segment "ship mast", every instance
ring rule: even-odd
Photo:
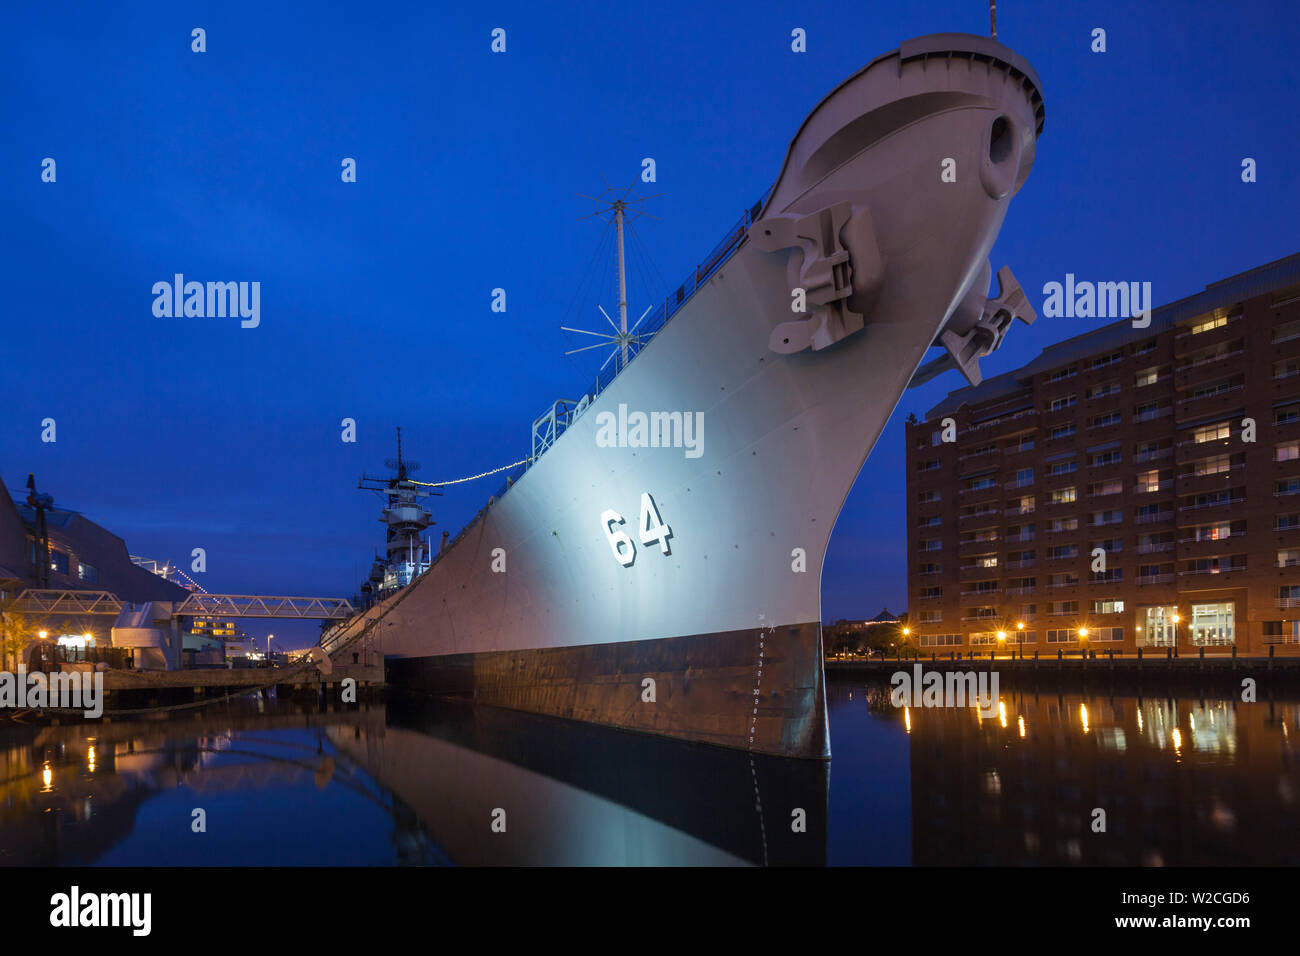
[[[625,253],[625,226],[635,216],[651,216],[635,205],[661,195],[628,198],[637,180],[616,198],[609,198],[617,193],[606,181],[607,189],[598,196],[579,195],[592,200],[597,204],[596,209],[586,217],[599,216],[615,226],[617,253],[619,323],[615,324],[602,307],[596,306],[613,330],[612,334],[562,326],[561,330],[594,336],[606,340],[600,343],[567,351],[566,356],[592,349],[612,346],[610,355],[601,367],[601,373],[612,359],[619,358],[615,372],[622,370],[630,362],[630,346],[642,344],[636,330],[651,311],[650,306],[630,329],[628,325],[628,310]]]
[[[620,332],[622,354],[620,368],[625,367],[628,361],[627,297],[626,292],[626,277],[624,251],[624,224],[625,204],[621,199],[613,203],[617,237],[617,261],[618,265]]]

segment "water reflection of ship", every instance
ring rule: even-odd
[[[326,732],[335,746],[409,806],[454,864],[688,865],[824,865],[829,765],[754,755],[546,717],[449,702],[389,702],[386,728],[329,728]],[[505,809],[506,833],[492,832],[493,811]],[[793,824],[799,809],[806,819],[806,831],[796,833]]]
[[[998,716],[982,720],[973,709],[927,708],[898,712],[889,705],[887,687],[868,697],[872,708],[907,726],[910,736],[913,860],[916,865],[1297,865],[1300,857],[1300,703],[1204,699],[1111,697],[1071,694],[1004,693]],[[1095,809],[1105,810],[1105,833],[1092,830]],[[832,699],[849,692],[844,684],[830,684]]]

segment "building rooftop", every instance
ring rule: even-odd
[[[1019,369],[990,378],[978,385],[955,390],[925,415],[927,421],[953,414],[963,406],[980,404],[1011,395],[1027,386],[1035,375],[1064,366],[1097,353],[1145,340],[1184,321],[1271,291],[1300,283],[1300,252],[1210,284],[1203,291],[1152,310],[1150,325],[1144,328],[1134,328],[1131,319],[1124,319],[1062,341],[1043,349],[1038,356]]]

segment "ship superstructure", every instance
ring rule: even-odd
[[[375,491],[384,499],[384,505],[379,520],[386,525],[385,555],[375,558],[368,580],[362,585],[363,604],[368,606],[409,585],[431,566],[433,555],[423,536],[425,531],[435,523],[431,512],[423,503],[427,498],[441,492],[414,482],[409,475],[420,467],[418,462],[403,459],[401,429],[397,428],[397,458],[385,460],[391,474],[380,476],[362,476],[358,485],[359,489]]]
[[[1031,170],[1044,115],[1038,79],[1020,56],[993,40],[961,33],[917,37],[873,61],[822,99],[798,130],[775,184],[663,305],[636,327],[640,348],[605,372],[585,396],[559,401],[535,423],[533,455],[420,577],[326,637],[325,650],[342,658],[362,637],[385,656],[390,682],[488,704],[784,756],[829,757],[821,636],[820,577],[826,546],[840,509],[891,413],[932,345],[945,349],[944,363],[978,379],[980,358],[999,346],[1013,318],[1032,321],[1033,311],[1007,268],[992,298],[989,254],[1011,201]],[[630,335],[621,289],[619,336]]]

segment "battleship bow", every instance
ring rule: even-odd
[[[810,758],[829,757],[821,635],[820,577],[827,541],[845,499],[893,410],[932,344],[946,351],[922,376],[954,367],[978,377],[978,360],[1000,346],[1013,317],[1031,322],[1034,314],[1009,269],[999,270],[999,293],[990,299],[990,252],[1012,198],[1030,173],[1044,117],[1039,81],[1026,62],[995,40],[960,33],[912,39],[850,77],[818,104],[795,135],[775,185],[741,234],[677,295],[674,313],[604,389],[577,402],[556,403],[548,439],[507,493],[491,502],[419,576],[328,637],[325,649],[339,659],[382,654],[392,683],[498,706],[771,754]],[[638,415],[696,415],[706,426],[697,455],[669,445],[601,441],[602,426]]]

